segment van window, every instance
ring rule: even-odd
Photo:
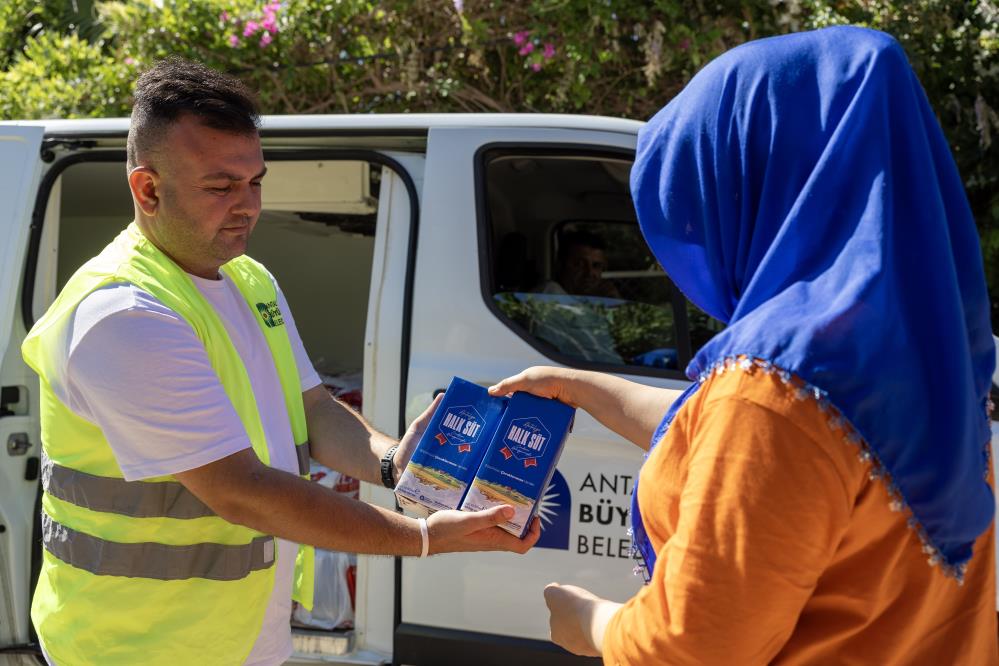
[[[628,186],[632,158],[624,154],[575,154],[564,151],[528,153],[498,149],[484,151],[479,162],[480,209],[489,265],[483,270],[484,297],[500,318],[530,344],[560,363],[581,367],[614,366],[617,371],[678,375],[694,351],[721,328],[721,324],[687,303],[650,252],[638,226]]]

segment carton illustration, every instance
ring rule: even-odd
[[[461,505],[463,511],[477,511],[503,504],[512,505],[515,510],[515,516],[500,527],[520,538],[524,536],[537,509],[537,505],[552,477],[574,417],[575,409],[559,401],[541,398],[519,391],[511,397],[472,483]]]
[[[507,399],[490,397],[485,388],[454,376],[395,489],[396,497],[401,507],[419,515],[426,516],[438,510],[458,508],[472,479],[476,472],[506,405]]]

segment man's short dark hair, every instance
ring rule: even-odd
[[[140,155],[147,155],[160,142],[169,126],[186,114],[196,115],[205,126],[238,134],[249,134],[257,132],[260,120],[257,102],[252,92],[238,79],[210,68],[202,64],[174,56],[160,61],[140,76],[136,84],[127,145],[128,169],[137,166]]]
[[[559,240],[556,259],[558,264],[562,265],[568,257],[572,247],[579,246],[602,250],[606,249],[605,244],[599,236],[591,232],[583,230],[574,230],[561,235]]]

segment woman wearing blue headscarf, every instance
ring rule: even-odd
[[[997,663],[992,491],[990,485],[988,395],[995,359],[981,255],[975,228],[954,162],[921,87],[896,41],[876,31],[841,27],[750,42],[710,62],[640,133],[631,185],[641,230],[664,269],[692,302],[728,326],[697,353],[686,372],[694,382],[661,417],[668,393],[598,374],[534,367],[493,387],[494,394],[525,390],[574,403],[637,444],[652,435],[633,501],[634,542],[649,583],[623,606],[571,586],[549,586],[553,640],[580,654],[602,654],[607,664]]]

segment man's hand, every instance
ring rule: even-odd
[[[540,397],[556,399],[573,407],[580,407],[572,391],[576,371],[570,369],[545,366],[533,366],[488,388],[489,393],[494,396],[505,396],[517,391],[523,391]]]
[[[545,600],[550,612],[550,633],[552,641],[574,654],[595,657],[601,656],[601,645],[608,621],[622,605],[599,597],[584,589],[576,586],[551,583],[544,590]]]
[[[398,484],[401,475],[416,449],[419,442],[443,397],[443,393],[437,395],[425,411],[411,423],[406,432],[400,440],[393,459],[395,470],[394,478]]]
[[[535,516],[526,535],[522,540],[497,527],[514,516],[513,507],[499,506],[488,509],[475,512],[467,512],[455,510],[438,511],[428,518],[429,542],[430,554],[453,552],[497,551],[507,551],[524,554],[534,546],[540,536],[540,519]]]

